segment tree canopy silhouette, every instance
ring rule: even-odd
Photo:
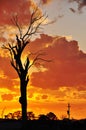
[[[27,45],[31,43],[30,38],[31,40],[31,36],[37,33],[38,33],[40,27],[47,17],[47,16],[40,14],[39,11],[38,6],[32,13],[30,19],[29,24],[25,33],[23,32],[22,28],[19,23],[18,21],[18,17],[13,17],[12,21],[13,21],[18,30],[18,32],[20,33],[16,34],[16,42],[14,43],[8,43],[3,45],[3,48],[8,50],[10,53],[11,64],[12,66],[16,71],[19,77],[20,81],[20,94],[21,94],[19,98],[19,101],[21,105],[22,111],[22,120],[27,120],[27,85],[29,81],[29,77],[28,72],[31,66],[35,64],[37,64],[37,62],[44,61],[50,62],[48,61],[50,60],[46,60],[40,57],[44,54],[41,51],[36,53],[32,53],[26,56],[25,62],[23,64],[22,59],[21,57],[24,50]],[[30,62],[30,59],[31,55],[35,55],[32,62]]]

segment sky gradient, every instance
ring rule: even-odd
[[[44,58],[54,60],[50,63],[43,63],[39,69],[37,66],[32,67],[29,72],[30,78],[27,91],[28,91],[28,110],[33,112],[37,115],[42,113],[45,114],[51,111],[55,113],[59,119],[63,116],[67,116],[67,104],[70,103],[71,107],[71,118],[74,118],[78,119],[82,118],[86,118],[86,35],[85,37],[86,31],[86,1],[84,0],[40,0],[42,1],[36,0],[0,0],[0,10],[1,8],[0,15],[0,47],[4,44],[10,42],[15,42],[15,34],[18,34],[18,30],[14,25],[11,19],[18,14],[18,21],[23,28],[26,29],[28,22],[30,18],[31,12],[37,4],[39,7],[40,13],[46,13],[48,17],[45,22],[42,26],[43,30],[40,30],[40,34],[36,36],[33,36],[31,40],[31,44],[25,49],[24,53],[23,58],[30,52],[36,52],[42,49],[45,54]],[[20,94],[19,83],[19,79],[17,74],[10,64],[10,58],[8,52],[0,48],[0,103],[0,116],[3,109],[5,114],[12,111],[20,110],[20,105],[18,101]]]

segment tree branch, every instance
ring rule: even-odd
[[[29,24],[25,33],[23,35],[23,28],[21,28],[20,24],[19,24],[17,15],[14,17],[13,17],[12,21],[15,25],[17,28],[19,32],[19,36],[17,33],[16,36],[16,43],[12,44],[13,43],[8,43],[7,45],[3,45],[3,48],[8,50],[10,53],[11,59],[11,63],[12,67],[16,70],[20,78],[23,77],[23,78],[28,80],[28,71],[31,66],[35,64],[39,61],[51,62],[49,61],[51,60],[47,60],[43,58],[40,57],[44,55],[45,54],[41,52],[40,54],[40,52],[32,53],[29,55],[29,57],[27,57],[25,62],[24,65],[21,59],[21,56],[25,47],[30,43],[30,39],[33,34],[36,35],[34,34],[38,33],[38,30],[47,17],[48,16],[44,17],[46,16],[41,14],[37,11],[39,11],[38,8],[38,6],[33,12],[31,15],[31,17],[29,23]],[[30,57],[32,55],[34,56],[33,61],[30,65]]]
[[[16,14],[15,18],[13,15],[13,18],[11,20],[16,27],[18,28],[20,36],[20,39],[22,39],[22,30],[19,24],[18,20],[18,16]]]
[[[38,53],[40,54],[37,54],[35,58],[34,58],[32,63],[30,64],[28,69],[29,69],[34,65],[38,62],[36,61],[41,61],[48,62],[52,62],[52,60],[49,60],[39,57],[45,55],[42,53]]]

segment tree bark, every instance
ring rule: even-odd
[[[22,120],[25,121],[27,120],[27,85],[26,81],[23,80],[25,79],[20,79],[20,90],[21,96],[19,100],[20,104],[21,102],[22,115]]]

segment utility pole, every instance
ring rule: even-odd
[[[70,103],[68,103],[68,107],[67,105],[68,109],[67,111],[68,119],[70,119]]]

